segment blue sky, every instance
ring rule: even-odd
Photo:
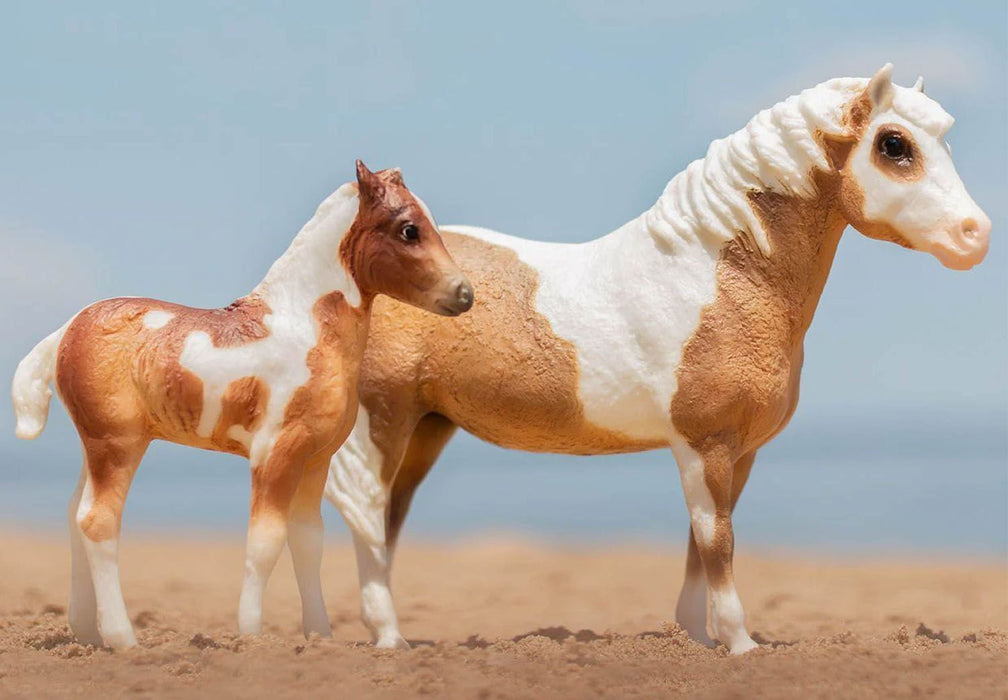
[[[443,223],[472,223],[534,238],[579,242],[605,233],[649,207],[668,180],[716,139],[740,127],[758,110],[831,76],[869,75],[886,61],[894,61],[896,81],[907,85],[924,73],[927,89],[958,121],[949,136],[960,175],[994,223],[990,257],[969,274],[949,272],[930,257],[846,232],[808,342],[801,404],[791,431],[843,421],[980,422],[1004,433],[1008,328],[1006,295],[1008,12],[1004,3],[816,3],[800,9],[763,2],[698,3],[687,9],[668,2],[389,3],[17,3],[6,6],[0,36],[0,154],[0,320],[8,330],[0,359],[8,374],[33,343],[91,300],[118,295],[152,296],[199,306],[223,305],[251,288],[324,196],[351,177],[356,156],[375,168],[397,165]],[[47,448],[76,462],[77,446],[61,418]],[[26,459],[29,446],[15,446],[12,429],[0,435],[0,452]],[[0,410],[12,414],[5,394]]]

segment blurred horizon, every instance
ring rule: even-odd
[[[481,7],[465,3],[303,3],[295,12],[281,4],[207,3],[12,4],[0,29],[1,146],[6,166],[0,173],[0,320],[8,329],[0,360],[6,378],[35,343],[95,299],[124,295],[149,296],[202,307],[223,305],[251,289],[326,195],[351,177],[357,156],[376,169],[396,165],[442,223],[475,224],[530,238],[574,242],[601,236],[650,207],[669,179],[760,110],[831,77],[873,74],[885,61],[895,62],[895,81],[907,86],[923,73],[927,92],[957,119],[948,137],[960,176],[994,223],[989,259],[969,273],[951,273],[930,257],[846,231],[808,337],[800,403],[788,430],[761,451],[738,513],[739,542],[861,551],[912,549],[1008,555],[1008,97],[1008,4],[980,1],[951,14],[945,7],[899,0],[882,7],[867,2],[799,7],[735,0],[684,7],[651,0],[587,1]],[[627,456],[576,458],[502,451],[459,434],[417,495],[405,535],[447,537],[502,530],[584,541],[639,537],[683,545],[686,519],[677,471],[667,450]],[[234,457],[156,444],[142,466],[127,506],[127,529],[241,531],[247,511],[247,468]],[[79,444],[62,406],[52,408],[48,430],[32,444],[14,439],[11,401],[3,391],[0,439],[0,528],[60,529],[79,468]],[[325,507],[329,531],[346,532],[330,505]]]

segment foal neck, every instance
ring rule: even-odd
[[[363,295],[341,259],[340,246],[356,217],[359,203],[356,186],[346,183],[321,203],[315,214],[302,228],[283,255],[274,262],[264,278],[250,294],[266,301],[274,313],[280,312],[311,313],[316,302],[326,296],[341,295],[349,306],[361,308],[369,306],[370,298]]]

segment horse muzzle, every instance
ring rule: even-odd
[[[472,286],[467,279],[464,278],[450,286],[451,291],[446,295],[437,300],[434,306],[434,310],[441,315],[450,316],[457,316],[467,311],[472,307],[474,300],[474,295]]]
[[[973,216],[966,217],[933,240],[929,251],[946,267],[956,270],[968,270],[981,262],[988,252],[990,232],[992,227],[990,219],[981,211]]]

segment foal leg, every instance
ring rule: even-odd
[[[672,446],[679,468],[697,551],[707,580],[711,626],[715,638],[724,643],[732,654],[741,654],[757,646],[746,630],[742,605],[734,585],[732,566],[734,542],[731,518],[734,462],[727,447],[717,444],[699,453],[685,443],[678,443]]]
[[[331,630],[322,593],[320,574],[324,536],[322,517],[320,511],[321,501],[328,473],[329,454],[321,458],[313,458],[306,467],[301,483],[294,497],[288,527],[287,540],[302,601],[303,632],[307,638],[313,632],[325,637],[331,637]]]
[[[125,649],[136,645],[136,640],[121,591],[118,564],[118,549],[123,507],[131,482],[148,444],[147,440],[137,440],[125,438],[101,439],[81,438],[84,445],[87,477],[82,487],[75,522],[81,536],[79,540],[89,565],[95,600],[98,632],[105,644],[114,649]],[[79,601],[85,605],[89,602],[86,587],[80,594]],[[85,625],[85,634],[90,632]]]
[[[302,479],[307,440],[292,433],[279,436],[268,456],[253,466],[250,517],[247,537],[245,571],[239,602],[239,633],[258,636],[262,628],[262,601],[265,587],[286,542],[292,501]]]
[[[88,469],[85,457],[78,483],[68,508],[68,521],[70,537],[72,572],[68,616],[69,625],[77,640],[85,645],[102,646],[102,640],[98,629],[96,597],[82,534],[78,525],[77,516],[85,486],[88,480]]]
[[[708,646],[714,646],[714,642],[709,637],[706,630],[707,616],[707,582],[692,526],[690,530],[685,577],[676,608],[676,622],[685,629],[691,638]],[[731,507],[733,511],[749,475],[756,454],[752,451],[735,462],[732,484],[732,496]]]

